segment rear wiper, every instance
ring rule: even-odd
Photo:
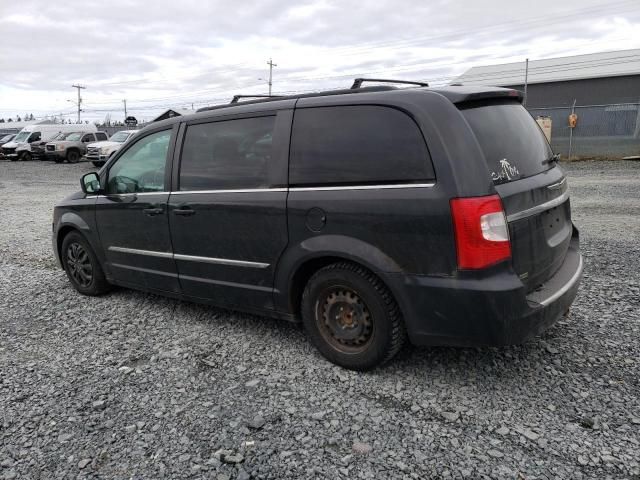
[[[551,157],[543,161],[542,162],[543,165],[560,162],[559,161],[560,159],[560,154],[555,154]]]

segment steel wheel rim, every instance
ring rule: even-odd
[[[318,298],[315,315],[316,323],[323,338],[335,349],[344,353],[360,353],[366,349],[372,341],[374,332],[374,322],[373,317],[367,305],[358,293],[350,287],[342,286],[333,286],[324,290]]]
[[[67,247],[66,258],[67,269],[74,282],[79,286],[85,288],[89,287],[91,285],[93,278],[93,267],[88,253],[82,245],[77,242],[73,242]]]

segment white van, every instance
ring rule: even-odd
[[[96,126],[92,124],[35,124],[24,127],[16,136],[13,141],[3,145],[2,150],[3,157],[13,161],[20,160],[32,160],[32,145],[44,144],[60,133],[81,132],[97,132]]]

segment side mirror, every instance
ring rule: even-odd
[[[96,172],[92,172],[88,173],[81,177],[81,187],[82,191],[86,194],[98,194],[101,190],[100,180]]]

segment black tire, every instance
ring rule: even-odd
[[[92,161],[92,164],[96,167],[101,167],[106,163],[103,161]]]
[[[301,309],[303,323],[311,341],[326,359],[349,370],[364,371],[370,370],[391,360],[404,345],[406,333],[400,310],[391,293],[378,277],[363,267],[347,262],[342,262],[329,265],[316,272],[308,282],[302,296]]]
[[[79,152],[75,150],[69,150],[71,151],[67,152],[66,158],[69,164],[70,163],[78,163],[80,156]]]
[[[73,231],[65,236],[62,244],[61,253],[61,260],[66,273],[71,283],[78,292],[84,295],[95,296],[103,294],[110,290],[110,286],[105,277],[101,266],[95,254],[89,244],[80,233]]]
[[[22,161],[31,161],[32,159],[32,154],[29,152],[23,152],[20,157]]]

